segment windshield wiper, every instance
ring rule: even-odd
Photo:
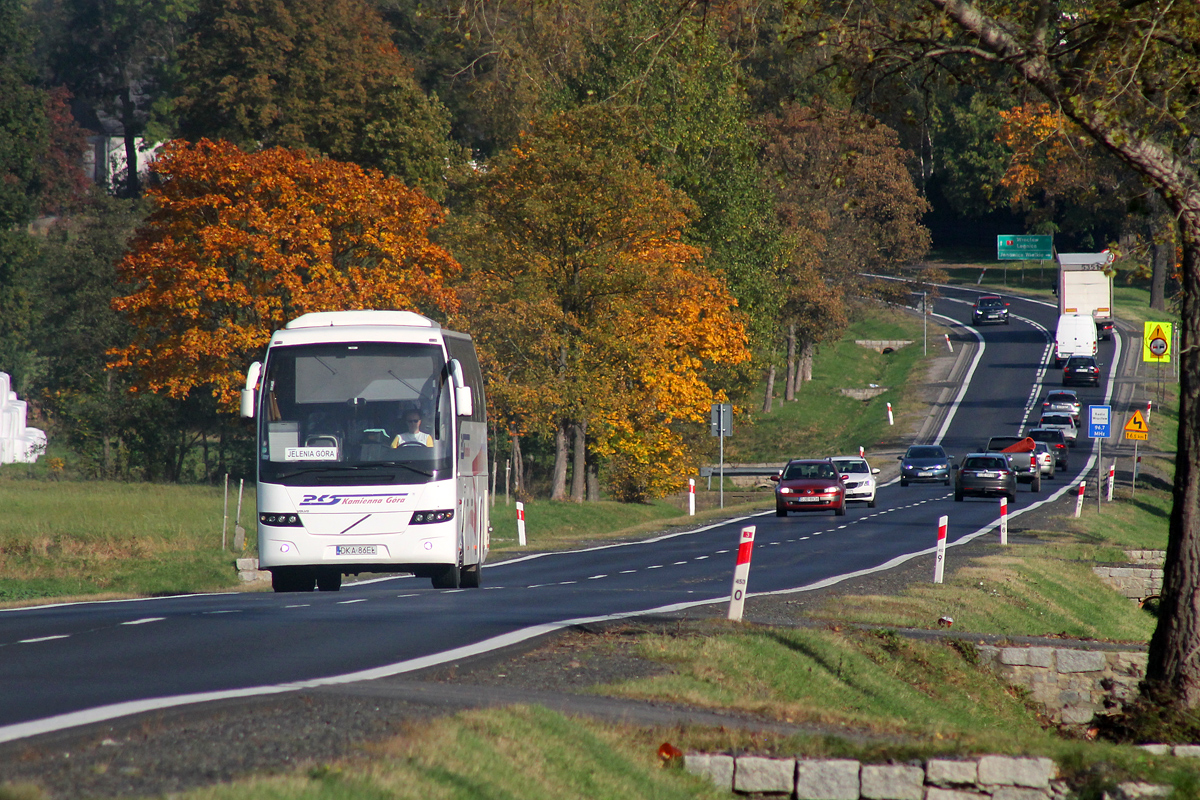
[[[300,475],[320,472],[334,474],[353,471],[373,470],[385,467],[401,467],[420,475],[431,478],[436,477],[436,473],[415,467],[407,463],[396,461],[379,461],[366,464],[343,464],[336,466],[330,466],[299,468],[291,471],[277,474],[276,479],[286,479]]]

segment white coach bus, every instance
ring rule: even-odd
[[[272,334],[264,361],[251,364],[241,399],[242,417],[257,417],[257,484],[259,565],[271,572],[274,591],[338,591],[344,575],[378,572],[407,572],[427,578],[438,588],[478,587],[489,544],[487,426],[482,376],[471,337],[443,329],[436,322],[411,311],[373,311],[310,312]]]

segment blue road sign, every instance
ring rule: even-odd
[[[1088,407],[1089,415],[1089,438],[1095,439],[1100,438],[1111,438],[1111,405],[1092,405]]]

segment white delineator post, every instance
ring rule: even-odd
[[[890,402],[886,404],[887,406],[887,413],[888,417],[889,425],[894,425],[894,420],[892,406]]]
[[[1008,533],[1007,513],[1008,511],[1007,504],[1008,502],[1006,497],[1001,497],[999,501],[1000,507],[1000,522],[999,529],[1000,545],[1008,545],[1007,537]]]
[[[523,502],[517,501],[516,506],[518,534],[518,542],[520,546],[526,545],[526,538],[525,519],[524,506]]]
[[[859,446],[859,457],[864,459],[865,455],[865,451],[863,446]]]
[[[689,500],[688,504],[689,508],[689,516],[695,516],[696,493],[695,478],[689,478],[689,486],[688,490],[689,496]]]
[[[1078,492],[1074,515],[1076,518],[1080,517],[1084,498],[1085,486],[1085,482],[1081,482],[1078,488]]]
[[[754,538],[756,530],[755,526],[742,528],[732,586],[731,597],[728,613],[728,619],[734,621],[740,621],[742,617]]]
[[[934,579],[934,583],[943,583],[944,573],[946,543],[948,516],[940,516],[938,522],[938,532]]]
[[[1113,500],[1113,496],[1115,477],[1115,460],[1110,466],[1107,479],[1107,501],[1111,502]]]
[[[945,340],[948,348],[951,353],[953,352],[953,348],[948,334],[945,334]]]

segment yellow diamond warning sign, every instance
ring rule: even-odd
[[[1147,321],[1144,325],[1143,348],[1143,362],[1170,363],[1171,359],[1172,323]]]
[[[1133,440],[1148,440],[1148,426],[1140,410],[1135,410],[1133,415],[1124,427],[1125,438]]]

